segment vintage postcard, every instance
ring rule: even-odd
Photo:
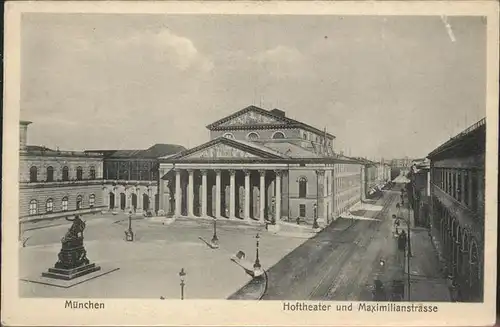
[[[497,1],[447,2],[221,2],[17,1],[6,3],[2,211],[2,324],[9,326],[153,325],[268,326],[484,326],[494,323],[496,288],[499,22]]]

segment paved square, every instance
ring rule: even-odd
[[[185,297],[200,299],[225,299],[249,281],[250,277],[238,266],[229,259],[240,250],[246,253],[246,260],[255,261],[256,233],[260,232],[260,262],[266,270],[306,240],[306,238],[275,235],[266,231],[264,226],[249,226],[236,221],[217,221],[217,233],[220,244],[220,249],[211,249],[199,237],[210,240],[213,234],[213,224],[211,220],[179,219],[169,225],[165,225],[160,222],[143,219],[132,220],[132,227],[136,236],[135,242],[125,242],[123,233],[128,227],[128,218],[123,216],[89,218],[85,235],[85,245],[89,261],[121,269],[112,273],[66,289],[20,281],[20,295],[24,297],[103,298],[180,298],[180,287],[179,272],[183,267],[187,274],[185,281]],[[26,247],[20,249],[20,277],[41,273],[55,264],[60,247],[60,240],[68,225],[35,230],[25,232],[26,236],[30,236]]]

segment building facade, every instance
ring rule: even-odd
[[[103,162],[101,156],[88,154],[83,152],[54,150],[39,146],[33,146],[27,145],[27,138],[28,126],[32,122],[20,121],[20,153],[19,176],[19,212],[21,221],[47,219],[78,214],[85,214],[94,213],[102,210],[103,205],[102,188],[102,172]]]
[[[361,162],[334,154],[334,136],[311,126],[287,117],[283,111],[276,109],[270,111],[254,106],[250,106],[207,126],[210,131],[211,141],[173,156],[160,158],[160,189],[159,206],[167,215],[199,217],[220,217],[275,223],[280,220],[289,220],[294,221],[298,218],[308,223],[316,219],[321,223],[327,223],[335,218],[351,204],[359,201],[361,196]]]
[[[430,166],[428,162],[424,162],[426,163],[414,164],[407,175],[409,181],[406,185],[406,189],[410,205],[413,211],[415,226],[429,228],[430,226]]]
[[[457,286],[460,301],[483,302],[484,249],[485,195],[485,141],[486,123],[483,119],[431,152],[428,156],[430,160],[431,229],[436,233],[440,242],[441,252],[446,261],[449,275]]]
[[[94,153],[103,156],[103,176],[102,185],[104,210],[108,210],[114,212],[126,212],[158,214],[159,210],[159,196],[158,192],[159,166],[158,158],[175,154],[186,149],[180,145],[168,144],[156,144],[145,150],[89,150],[85,153]]]

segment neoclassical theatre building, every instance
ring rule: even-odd
[[[267,110],[254,106],[249,106],[207,126],[211,136],[208,142],[168,157],[159,158],[159,201],[160,211],[168,216],[217,217],[274,223],[280,220],[302,221],[311,222],[316,217],[319,223],[328,223],[359,201],[364,190],[363,164],[358,160],[334,153],[334,136],[324,131],[288,117],[279,109]]]

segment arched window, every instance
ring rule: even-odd
[[[89,197],[89,207],[92,208],[94,207],[95,203],[95,195],[93,194],[92,193]]]
[[[46,212],[48,213],[52,213],[53,211],[53,199],[49,198],[46,202]]]
[[[29,204],[29,214],[32,215],[36,215],[37,213],[37,200],[31,200]]]
[[[250,132],[247,136],[248,139],[250,140],[254,140],[259,139],[259,135],[255,132]]]
[[[303,135],[303,139],[306,140],[307,140],[307,133],[304,133]]]
[[[229,139],[234,139],[234,135],[231,133],[226,133],[222,136]]]
[[[89,175],[89,179],[93,180],[96,179],[96,171],[94,166],[91,166],[90,168]]]
[[[30,182],[37,182],[38,173],[37,168],[36,166],[32,166],[30,169]]]
[[[63,197],[62,202],[62,211],[67,211],[68,209],[68,197],[64,196],[66,197]]]
[[[80,167],[77,167],[76,178],[78,180],[82,180],[83,178],[83,171],[82,167],[78,166]]]
[[[64,181],[68,181],[69,179],[69,168],[66,166],[64,166],[62,170],[62,180]]]
[[[279,131],[278,131],[274,133],[272,137],[274,139],[283,139],[285,138],[285,134],[283,132]]]
[[[47,174],[46,181],[49,182],[53,182],[54,180],[54,170],[52,166],[48,166],[50,167],[47,167],[47,172],[46,170]]]
[[[307,179],[304,177],[300,177],[298,182],[299,184],[299,198],[306,198],[307,192]]]
[[[76,209],[78,210],[82,208],[83,204],[82,196],[80,195],[78,195],[76,199]]]

